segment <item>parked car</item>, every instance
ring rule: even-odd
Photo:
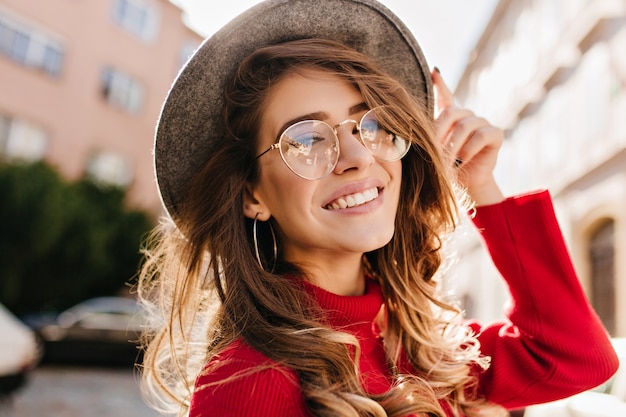
[[[46,363],[55,363],[89,365],[120,366],[131,366],[141,360],[141,352],[139,348],[139,340],[144,322],[142,312],[138,304],[134,298],[121,297],[99,297],[86,300],[62,312],[52,319],[35,321],[30,322],[44,343],[44,353],[42,361]]]
[[[0,304],[0,400],[4,397],[8,396],[23,385],[27,375],[36,365],[40,356],[40,350],[35,335],[29,328],[13,315],[10,311]]]
[[[598,387],[559,401],[527,407],[524,412],[523,417],[626,417],[626,338],[614,338],[613,343],[620,361],[620,366],[617,372],[610,380]]]

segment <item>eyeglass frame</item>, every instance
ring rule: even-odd
[[[360,121],[348,118],[333,126],[322,120],[311,119],[301,120],[290,125],[281,133],[276,142],[255,157],[255,161],[267,153],[274,149],[280,149],[281,143],[285,133],[294,126],[304,123],[311,122],[315,122],[322,123],[329,127],[334,134],[335,140],[337,147],[337,158],[332,169],[321,177],[315,178],[309,178],[295,171],[285,159],[282,151],[280,152],[281,158],[290,171],[301,178],[313,181],[318,180],[327,176],[333,171],[337,164],[340,157],[339,138],[337,129],[342,126],[348,123],[354,123],[359,140],[366,150],[372,154],[375,158],[379,159],[365,143],[361,133],[361,123],[366,116],[377,109],[383,108],[387,106],[378,106],[366,111],[360,119]],[[397,158],[389,160],[381,159],[386,162],[393,162],[401,159],[407,154],[411,147],[411,143],[407,139],[401,138],[407,142],[406,149]],[[352,134],[355,134],[354,129]]]

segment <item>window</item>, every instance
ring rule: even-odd
[[[568,159],[567,124],[569,119],[563,116],[568,111],[568,106],[566,92],[562,86],[557,86],[548,92],[539,114],[540,134],[541,139],[538,143],[540,152],[538,156],[541,160],[542,168],[544,171],[543,177],[548,177],[559,173],[564,167]]]
[[[183,66],[193,54],[197,47],[198,47],[197,43],[193,42],[186,42],[183,46],[180,51],[179,60],[179,68]]]
[[[140,84],[132,77],[120,71],[108,67],[103,70],[102,77],[102,92],[107,101],[113,105],[120,107],[132,113],[138,112],[143,96],[143,90]]]
[[[36,125],[26,121],[15,119],[0,115],[0,152],[10,159],[19,159],[30,162],[42,159],[45,153],[47,142],[47,134],[43,129]]]
[[[158,20],[158,15],[156,9],[145,2],[145,0],[116,0],[114,4],[113,17],[115,22],[122,27],[145,41],[150,41],[154,39],[157,32]]]
[[[101,152],[94,155],[89,162],[87,168],[88,175],[96,181],[108,185],[112,185],[120,187],[125,187],[129,185],[132,180],[132,171],[129,162],[123,156],[110,152]]]
[[[0,153],[4,153],[8,139],[9,130],[10,126],[10,119],[6,116],[0,114]]]
[[[31,28],[0,13],[0,53],[16,62],[26,66],[42,70],[50,75],[55,76],[61,73],[64,51],[63,46],[49,35]]]
[[[589,254],[591,266],[591,292],[590,296],[592,304],[610,334],[615,335],[616,326],[615,319],[616,307],[615,286],[615,271],[614,222],[612,219],[607,219],[596,228],[590,237],[589,246]]]
[[[591,144],[595,145],[598,137],[605,135],[607,126],[609,126],[609,118],[611,107],[611,77],[607,76],[609,73],[610,65],[609,61],[610,57],[608,48],[604,44],[600,44],[593,47],[584,55],[581,63],[578,68],[580,80],[579,91],[579,100],[580,105],[583,140],[585,140],[585,144]],[[599,78],[598,74],[606,74]]]
[[[58,74],[61,70],[63,55],[62,51],[50,45],[46,45],[43,56],[42,68],[47,72],[51,74]]]

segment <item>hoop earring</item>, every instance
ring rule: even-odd
[[[253,238],[255,253],[257,261],[261,268],[261,269],[266,270],[261,260],[257,234],[257,218],[260,213],[256,213],[253,223]],[[268,223],[272,237],[273,245],[273,258],[274,258],[271,270],[266,272],[273,273],[275,269],[277,261],[277,245],[275,233],[271,224],[268,220]]]

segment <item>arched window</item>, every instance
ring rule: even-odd
[[[593,232],[590,237],[589,244],[589,257],[591,265],[591,291],[590,298],[593,306],[610,334],[614,335],[616,330],[616,309],[615,274],[614,221],[611,219],[607,219],[600,224]]]

